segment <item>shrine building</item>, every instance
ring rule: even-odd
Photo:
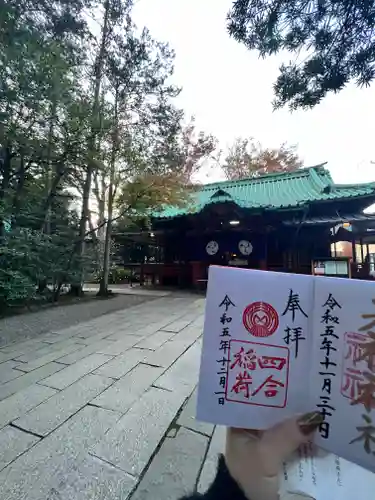
[[[284,272],[371,279],[375,276],[375,215],[363,213],[365,209],[375,203],[375,183],[359,184],[335,184],[328,170],[321,165],[288,173],[266,175],[248,179],[221,182],[199,186],[191,195],[185,207],[167,206],[152,216],[152,227],[142,231],[117,234],[116,239],[123,244],[123,266],[137,269],[143,279],[165,286],[197,287],[206,283],[208,270],[211,264]]]

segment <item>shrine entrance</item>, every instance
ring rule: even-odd
[[[152,227],[125,236],[150,249],[157,249],[153,256],[145,256],[140,265],[142,275],[152,276],[152,283],[168,286],[194,287],[207,280],[209,265],[231,266],[254,269],[306,274],[336,270],[343,271],[342,257],[332,256],[332,244],[339,241],[339,234],[332,229],[349,224],[360,222],[365,229],[369,223],[375,224],[375,216],[365,215],[362,210],[375,202],[375,184],[336,186],[328,171],[322,166],[298,170],[291,173],[267,175],[256,178],[203,185],[193,193],[189,204],[185,207],[166,207],[155,213],[152,219]],[[346,268],[352,270],[358,254],[356,239],[348,244],[355,249],[351,257],[346,257]],[[358,273],[347,272],[347,276],[359,277]],[[362,242],[367,245],[369,239],[363,235]],[[339,265],[331,264],[335,259],[340,261]],[[156,262],[156,254],[161,262]],[[128,265],[124,256],[124,266]],[[369,250],[369,260],[372,254]]]

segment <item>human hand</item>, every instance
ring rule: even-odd
[[[230,473],[249,500],[277,500],[279,496],[279,485],[278,476],[283,464],[300,445],[311,440],[313,433],[323,421],[322,415],[318,412],[311,412],[297,418],[289,419],[265,431],[259,431],[246,429],[228,428],[226,441],[225,462]],[[297,496],[287,498],[307,498],[311,497]]]

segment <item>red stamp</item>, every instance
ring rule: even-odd
[[[347,332],[345,335],[345,347],[343,356],[341,390],[341,394],[345,397],[355,401],[361,394],[361,386],[365,381],[363,373],[367,368],[367,364],[366,360],[360,360],[363,350],[363,344],[368,339],[367,335],[351,332]]]
[[[259,343],[235,340],[231,340],[229,346],[229,358],[227,378],[225,393],[226,400],[241,403],[269,407],[285,407],[287,400],[289,369],[289,348]]]
[[[254,302],[246,307],[243,313],[243,323],[246,329],[255,337],[267,337],[272,335],[278,327],[279,323],[279,319],[277,311],[269,304],[264,302]]]

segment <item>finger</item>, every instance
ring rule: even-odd
[[[297,492],[285,492],[280,496],[280,500],[314,500],[316,499],[306,494]]]
[[[318,412],[310,412],[298,418],[289,419],[264,432],[262,439],[262,445],[272,448],[282,461],[286,458],[302,444],[306,442],[310,439],[313,432],[318,429],[318,428],[323,421],[322,415]]]
[[[310,412],[303,415],[297,419],[297,423],[301,433],[306,436],[310,435],[318,429],[323,422],[324,418],[322,414],[317,411],[313,411],[315,412]]]
[[[263,432],[262,430],[252,429],[242,428],[230,427],[229,430],[232,434],[237,435],[247,435],[259,438],[260,437],[262,436]]]

